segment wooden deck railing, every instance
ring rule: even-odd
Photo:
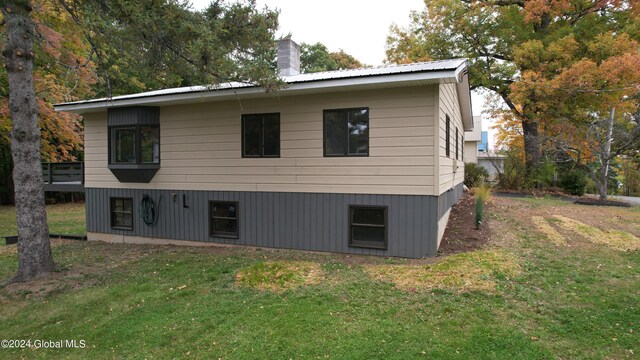
[[[84,191],[84,162],[65,162],[63,163],[43,163],[43,175],[45,186],[45,191]]]

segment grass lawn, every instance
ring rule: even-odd
[[[26,284],[13,284],[0,289],[0,339],[85,340],[85,349],[0,349],[0,358],[208,358],[241,359],[287,358],[390,359],[631,359],[640,356],[640,250],[627,250],[640,244],[640,211],[636,208],[585,207],[547,199],[542,201],[496,198],[486,211],[491,240],[478,250],[423,260],[412,260],[235,248],[192,248],[54,241],[54,258],[65,269],[49,278]],[[9,278],[16,268],[15,246],[0,246],[0,280]]]
[[[67,203],[63,204],[47,205],[47,214],[50,233],[54,234],[77,235],[81,235],[86,233],[85,222],[85,212],[84,203]],[[15,210],[14,206],[0,206],[0,236],[4,236],[17,235],[16,225]]]

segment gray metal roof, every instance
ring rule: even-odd
[[[367,68],[321,72],[281,77],[287,86],[277,92],[282,95],[296,95],[296,94],[354,90],[370,88],[382,88],[444,83],[456,83],[461,104],[468,104],[468,110],[462,109],[465,125],[469,124],[468,128],[472,128],[471,109],[466,58],[397,65],[391,65]],[[166,105],[192,103],[203,101],[219,101],[239,97],[253,97],[268,96],[263,88],[248,83],[231,82],[214,85],[172,88],[119,96],[63,103],[54,105],[55,111],[67,111],[81,113],[100,111],[110,107],[141,105]]]

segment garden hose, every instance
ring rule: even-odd
[[[139,212],[140,212],[140,216],[143,220],[145,224],[151,226],[156,224],[158,220],[159,216],[159,208],[162,198],[161,194],[158,201],[158,209],[156,209],[156,206],[152,198],[148,195],[144,195],[140,203]]]

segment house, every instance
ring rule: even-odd
[[[495,180],[498,176],[500,174],[504,172],[504,164],[505,156],[503,155],[493,153],[490,151],[489,142],[488,131],[481,131],[482,125],[482,120],[481,116],[474,116],[474,126],[472,130],[465,132],[464,142],[465,146],[464,155],[464,159],[465,163],[475,163],[487,170],[491,180]]]
[[[469,131],[465,131],[464,138],[464,163],[478,163],[478,153],[480,145],[481,140],[482,116],[473,116],[474,127]]]
[[[290,40],[279,41],[278,60],[281,76],[288,87],[269,94],[259,87],[243,84],[176,88],[115,97],[57,104],[55,110],[83,114],[85,126],[85,182],[87,217],[87,235],[92,241],[192,244],[199,242],[416,258],[435,255],[452,207],[462,195],[463,170],[463,133],[473,127],[466,59],[461,59],[299,75],[299,46]]]

